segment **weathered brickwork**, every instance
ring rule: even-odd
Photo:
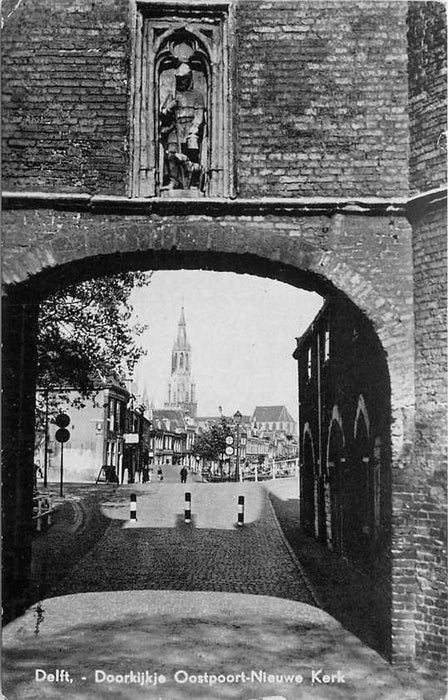
[[[405,218],[399,215],[368,217],[359,214],[306,216],[173,216],[76,213],[39,209],[4,211],[5,233],[4,276],[9,281],[24,281],[32,269],[33,275],[69,263],[83,260],[86,274],[98,274],[101,265],[109,265],[107,257],[99,261],[96,257],[128,253],[136,257],[127,263],[150,268],[156,265],[198,266],[201,254],[212,269],[225,269],[269,276],[325,294],[338,290],[351,299],[373,323],[388,357],[392,396],[393,423],[391,433],[394,459],[397,464],[408,462],[412,434],[410,418],[414,404],[413,381],[413,340],[411,246],[410,227]],[[68,280],[67,275],[82,273],[77,267],[72,274],[68,268],[61,279]]]
[[[70,3],[54,0],[40,0],[36,3],[10,3],[4,8],[5,22],[3,33],[2,69],[3,97],[3,167],[4,189],[124,193],[126,183],[128,124],[129,26],[127,0],[99,1],[78,0]]]
[[[435,665],[446,659],[447,642],[446,549],[447,388],[447,277],[446,198],[425,196],[425,192],[446,184],[446,4],[434,2],[415,2],[409,6],[409,76],[411,145],[410,162],[410,186],[412,192],[422,192],[424,196],[411,201],[409,216],[413,226],[414,310],[415,318],[415,376],[416,410],[412,476],[403,475],[400,498],[395,509],[398,527],[408,552],[409,568],[395,568],[395,607],[402,605],[402,626],[412,627],[412,615],[415,626],[415,648],[417,657],[426,659]],[[415,577],[412,586],[409,576],[411,565],[415,565]]]
[[[447,121],[446,100],[446,4],[441,2],[410,2],[409,8],[409,101],[411,118],[410,125],[410,185],[411,191],[420,191],[429,190],[446,183],[446,155],[447,149],[446,126]]]
[[[236,176],[238,190],[243,196],[400,195],[407,191],[407,104],[405,3],[384,2],[343,3],[335,14],[333,1],[311,2],[237,3],[235,16],[236,66],[235,104]],[[5,189],[32,189],[123,194],[127,190],[128,174],[131,32],[131,15],[128,0],[90,2],[79,0],[68,7],[64,0],[39,0],[38,4],[18,3],[5,23],[3,57],[3,176]]]
[[[5,435],[12,447],[6,452],[8,493],[7,562],[13,572],[13,608],[25,604],[29,539],[26,521],[30,506],[32,400],[34,349],[32,334],[23,335],[36,321],[32,306],[39,294],[83,277],[141,268],[231,270],[279,279],[295,286],[348,297],[373,326],[384,352],[390,384],[390,445],[391,559],[392,651],[395,661],[440,661],[446,649],[443,625],[446,618],[444,555],[445,550],[446,362],[445,213],[441,208],[409,209],[412,228],[404,216],[405,198],[411,193],[440,187],[444,170],[441,131],[445,122],[443,77],[444,11],[442,4],[419,2],[407,2],[304,0],[248,1],[234,3],[229,14],[232,47],[233,143],[237,200],[146,201],[128,200],[132,34],[131,0],[21,0],[5,0],[3,12],[3,189],[31,193],[30,198],[6,198],[3,214],[3,271],[6,288],[6,402]],[[308,198],[301,209],[264,202],[256,198]],[[334,199],[315,210],[317,196]],[[372,196],[395,201],[365,203]],[[243,197],[253,208],[242,213]],[[14,497],[21,493],[15,512]]]
[[[380,2],[340,3],[336,9],[334,3],[314,1],[306,2],[241,2],[237,7],[237,56],[239,117],[237,127],[237,156],[240,192],[244,195],[312,196],[334,194],[397,195],[407,191],[407,147],[406,2]]]
[[[447,296],[446,273],[447,266],[446,211],[444,204],[431,208],[423,218],[414,221],[414,267],[416,370],[416,436],[414,457],[416,473],[419,478],[420,490],[412,500],[410,511],[413,515],[415,550],[417,564],[416,579],[418,652],[438,663],[441,658],[441,648],[447,643],[446,546],[447,522],[446,518],[447,428]]]

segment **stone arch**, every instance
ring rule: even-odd
[[[248,273],[268,277],[323,294],[344,294],[369,319],[387,357],[391,388],[391,402],[393,426],[392,439],[392,453],[394,461],[407,460],[414,400],[412,389],[412,359],[410,352],[410,328],[408,320],[402,319],[399,311],[370,280],[362,276],[345,260],[340,252],[326,251],[309,242],[305,236],[292,236],[263,226],[254,221],[246,221],[242,231],[237,225],[210,217],[207,221],[197,220],[193,231],[189,225],[182,225],[179,217],[174,216],[169,227],[159,219],[138,216],[139,206],[151,214],[151,206],[137,202],[132,205],[136,215],[111,221],[100,214],[109,208],[104,200],[80,195],[85,207],[90,202],[94,212],[98,211],[98,218],[92,214],[57,213],[63,219],[55,225],[54,214],[46,210],[13,212],[17,226],[26,228],[35,225],[37,216],[39,227],[56,226],[56,234],[28,245],[25,251],[5,249],[3,260],[3,276],[7,291],[25,283],[45,290],[72,280],[113,273],[123,269],[207,269]],[[332,225],[337,229],[340,214],[330,217],[316,215],[310,225],[322,230]],[[174,215],[183,207],[174,201],[170,205]],[[7,210],[4,214],[5,224],[9,223]],[[404,367],[403,356],[408,359],[408,366]]]
[[[329,547],[343,555],[344,551],[343,538],[344,502],[343,485],[346,460],[345,455],[345,437],[341,414],[336,404],[332,410],[331,420],[329,424],[326,451],[326,468],[324,478],[324,484],[326,499],[327,540]]]
[[[318,512],[317,505],[317,481],[315,451],[312,431],[308,422],[304,427],[302,440],[303,458],[301,462],[301,492],[303,495],[303,501],[301,505],[301,521],[306,531],[315,536],[317,535],[317,516]]]
[[[34,329],[33,305],[39,298],[70,283],[126,270],[165,269],[192,269],[236,272],[266,277],[327,296],[340,295],[350,300],[371,324],[386,356],[391,380],[391,400],[399,423],[394,423],[395,459],[400,458],[400,423],[403,419],[403,351],[408,341],[402,321],[392,301],[382,296],[368,279],[362,280],[340,252],[326,253],[303,237],[293,237],[274,228],[268,229],[255,221],[247,221],[241,229],[230,217],[228,221],[199,217],[194,226],[176,213],[176,203],[170,203],[174,213],[167,224],[161,217],[152,218],[145,202],[143,216],[136,211],[125,224],[121,218],[93,213],[52,212],[42,209],[37,212],[15,211],[14,215],[22,226],[52,227],[52,234],[37,238],[23,251],[9,249],[3,266],[7,306],[11,308],[5,323],[14,327],[17,338],[25,329]],[[313,490],[311,521],[314,535],[319,535],[317,500],[319,485],[314,475],[318,466],[311,431],[304,445],[312,458]],[[33,392],[32,357],[23,376],[27,394],[23,394],[24,412]],[[32,452],[30,446],[11,458],[11,464],[24,465]],[[18,527],[30,514],[25,495],[17,516]],[[14,484],[15,491],[29,489],[25,474],[20,474],[21,485]],[[12,427],[18,423],[17,411],[7,423]],[[11,469],[10,481],[15,483],[17,470]],[[18,358],[12,361],[19,375]],[[27,353],[32,352],[32,343],[28,343]],[[8,351],[12,358],[15,352],[11,346]],[[16,392],[17,388],[11,385],[8,391]],[[323,216],[320,226],[328,221]]]
[[[371,475],[370,423],[367,409],[362,395],[358,396],[358,402],[353,431],[354,439],[354,445],[353,464],[349,474],[350,483],[347,490],[350,492],[353,506],[352,511],[352,558],[362,564],[365,569],[370,565],[370,553],[373,504],[373,487]]]
[[[354,439],[357,440],[357,435],[360,425],[362,425],[361,418],[363,419],[368,439],[370,436],[370,421],[369,416],[364,398],[362,394],[357,398],[358,400],[354,424]]]

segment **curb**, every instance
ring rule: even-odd
[[[264,490],[273,518],[282,540],[289,554],[300,574],[316,606],[322,610],[325,609],[319,600],[314,589],[303,568],[298,558],[287,539],[282,529],[276,514],[267,489],[265,487]]]

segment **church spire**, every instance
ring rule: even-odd
[[[191,417],[195,417],[197,408],[195,384],[192,379],[191,370],[191,347],[187,337],[184,307],[182,304],[177,336],[173,344],[171,368],[171,377],[168,386],[168,399],[164,407],[177,408],[182,410]]]
[[[184,310],[183,305],[181,309],[180,319],[178,325],[178,329],[177,338],[174,344],[174,350],[190,350],[190,345],[188,342],[186,332],[186,324]]]

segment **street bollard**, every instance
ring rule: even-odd
[[[130,496],[130,520],[137,520],[137,496],[135,493],[131,493]]]
[[[189,492],[185,492],[185,513],[184,520],[185,518],[185,523],[191,523],[191,493]]]
[[[244,525],[244,496],[239,496],[238,499],[238,518],[237,525],[241,527]]]

